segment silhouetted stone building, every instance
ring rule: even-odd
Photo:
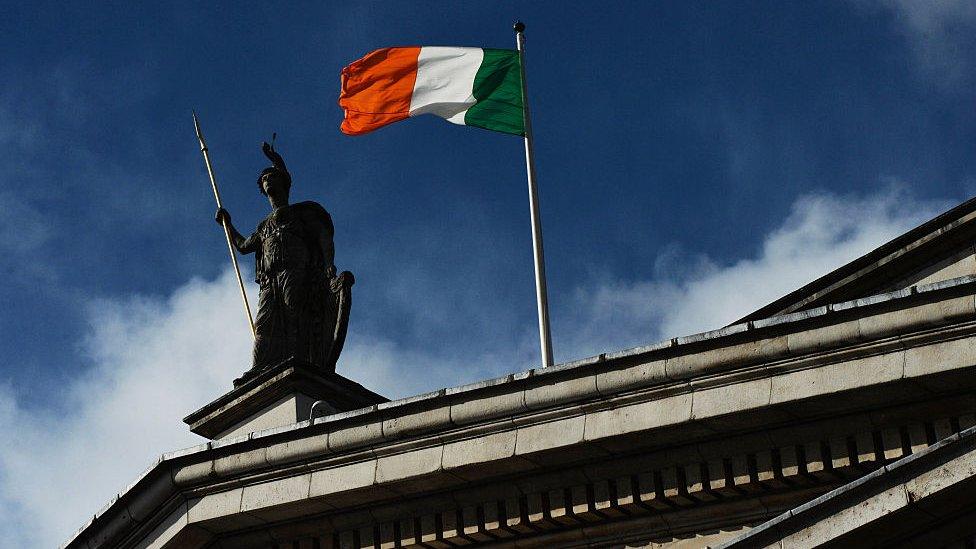
[[[186,418],[192,429],[214,440],[206,444],[166,454],[72,537],[66,547],[289,548],[509,546],[516,547],[650,546],[654,547],[971,546],[976,508],[976,396],[976,200],[970,200],[725,328],[391,402],[339,376],[322,377],[288,364],[257,377]],[[313,401],[324,399],[327,415],[306,421]]]

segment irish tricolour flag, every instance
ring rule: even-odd
[[[340,129],[348,135],[361,135],[391,123],[422,114],[434,114],[456,124],[478,127],[511,134],[524,135],[524,127],[520,64],[517,50],[455,47],[395,47],[376,50],[345,67],[341,74],[341,91],[339,103],[346,113]]]

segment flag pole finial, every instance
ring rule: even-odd
[[[516,33],[520,33],[525,31],[525,25],[521,20],[517,21],[513,24],[513,29]]]

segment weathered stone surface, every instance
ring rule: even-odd
[[[296,439],[270,445],[266,449],[266,460],[269,465],[276,466],[325,455],[329,452],[328,443],[328,433],[323,433],[319,435],[303,437]]]
[[[173,474],[173,479],[175,484],[180,487],[194,485],[205,481],[214,475],[213,464],[213,460],[206,460],[199,463],[190,464],[186,466],[176,469]]]
[[[830,349],[843,345],[848,345],[860,339],[860,332],[858,320],[853,320],[791,333],[786,336],[790,354],[799,355]]]
[[[102,526],[99,531],[93,538],[90,543],[97,546],[102,546],[108,544],[117,536],[121,535],[128,529],[137,524],[123,507],[119,512],[112,514],[106,521],[104,514]]]
[[[859,320],[861,337],[872,339],[900,334],[909,331],[916,331],[927,327],[943,325],[953,321],[973,318],[976,314],[976,305],[972,296],[965,296],[927,304],[919,305],[877,315],[864,317]]]
[[[824,477],[828,471],[827,462],[830,456],[824,457],[823,447],[819,441],[804,443],[802,446],[804,452],[805,462],[805,470],[807,474],[816,477]]]
[[[666,361],[661,360],[642,362],[636,365],[610,370],[596,374],[597,391],[604,395],[610,395],[637,388],[646,387],[667,380],[665,365]]]
[[[660,473],[650,471],[638,474],[637,491],[636,496],[637,496],[641,506],[651,509],[660,510],[669,510],[673,508],[665,499],[662,489],[660,494],[657,487],[662,481],[657,480],[661,477]]]
[[[624,476],[613,480],[614,489],[613,498],[613,504],[615,508],[625,513],[634,514],[640,509],[639,502],[639,498],[635,490],[636,486],[636,478],[631,476]]]
[[[509,497],[504,500],[503,504],[504,508],[503,521],[503,527],[517,534],[532,532],[532,528],[528,525],[527,521],[522,517],[519,499],[515,497]]]
[[[462,532],[462,520],[460,520],[459,513],[453,509],[439,513],[441,521],[441,535],[446,539],[452,539],[459,537]]]
[[[356,425],[348,427],[338,428],[329,433],[328,440],[328,444],[330,452],[337,452],[354,448],[359,448],[368,445],[375,444],[378,440],[382,439],[382,422],[378,421],[374,421],[363,425]]]
[[[547,514],[553,526],[559,527],[559,526],[575,524],[576,520],[573,515],[572,508],[572,500],[566,489],[553,489],[545,493],[541,501],[533,498],[533,503],[540,502],[542,507],[542,516],[540,517],[535,513],[530,518],[533,520],[544,520]]]
[[[231,476],[246,471],[251,471],[265,467],[267,465],[265,448],[259,448],[244,452],[236,452],[214,460],[214,474],[219,477],[224,477]]]
[[[748,455],[738,454],[732,456],[728,461],[733,486],[745,492],[758,492],[758,486],[754,484],[751,474],[750,459]]]
[[[478,508],[474,506],[466,506],[461,509],[462,529],[462,535],[467,539],[478,542],[492,541],[493,537],[487,534],[482,524],[482,518],[479,514]]]
[[[618,407],[600,411],[588,412],[585,417],[584,439],[588,441],[596,441],[606,438],[629,433],[633,433],[688,421],[692,418],[692,396],[690,392],[632,405]]]
[[[905,483],[904,488],[912,502],[917,502],[948,487],[976,476],[976,449],[955,458],[943,465],[914,477]]]
[[[605,480],[597,480],[592,483],[593,503],[593,508],[595,512],[605,517],[617,517],[624,516],[623,512],[616,508],[616,495],[615,491],[616,487],[611,481]]]
[[[708,471],[706,465],[700,462],[686,464],[683,468],[685,489],[689,496],[697,501],[706,502],[717,500],[717,497],[710,489],[708,481]]]
[[[283,397],[262,409],[255,412],[236,424],[217,434],[215,438],[226,439],[266,429],[292,424],[304,419],[308,419],[307,411],[304,417],[300,416],[299,410],[304,406],[306,410],[309,405],[310,397],[303,394],[293,393]]]
[[[711,492],[726,497],[735,495],[737,491],[733,490],[734,482],[726,475],[725,460],[721,459],[711,459],[706,464],[706,468],[708,472],[708,484],[707,489]]]
[[[295,476],[278,479],[258,484],[244,486],[241,501],[241,511],[261,516],[260,510],[274,506],[308,499],[311,474],[303,474]]]
[[[376,482],[380,484],[391,482],[417,476],[433,473],[441,469],[443,448],[440,444],[436,446],[409,451],[404,453],[380,457],[377,462],[376,477]]]
[[[782,488],[783,484],[778,477],[778,472],[774,467],[772,451],[768,450],[761,450],[754,453],[754,460],[756,472],[756,478],[762,485],[776,489]]]
[[[911,378],[924,376],[950,370],[973,367],[976,363],[976,337],[971,336],[965,338],[936,343],[930,345],[918,346],[906,349],[905,377]]]
[[[136,546],[139,549],[161,549],[167,545],[180,531],[186,528],[188,524],[187,507],[186,503],[182,503],[175,509],[168,514],[154,530],[143,538]]]
[[[513,457],[515,453],[517,431],[510,430],[446,444],[444,448],[443,469],[452,469],[470,465],[483,464],[491,468],[491,462]]]
[[[516,449],[516,455],[524,455],[568,446],[582,442],[584,437],[585,417],[582,415],[539,424],[518,427]]]
[[[702,419],[725,415],[730,413],[768,406],[770,400],[771,382],[767,377],[750,381],[715,387],[711,387],[695,391],[692,404],[692,419]]]
[[[801,469],[801,464],[797,452],[797,446],[787,446],[779,448],[781,473],[783,477],[789,480],[800,475]]]
[[[909,503],[906,493],[902,485],[898,485],[875,496],[815,523],[811,526],[784,538],[782,542],[783,547],[796,548],[813,548],[838,537],[858,526],[874,520],[904,507]]]
[[[311,473],[309,496],[314,497],[323,496],[365,488],[371,486],[375,483],[377,460],[373,459],[366,461],[347,464],[327,469],[315,471]]]
[[[729,336],[747,331],[749,327],[747,323],[738,323],[717,329],[678,337],[674,339],[674,345],[680,346]]]
[[[463,400],[451,405],[451,421],[457,425],[463,425],[485,421],[496,418],[513,415],[526,410],[522,391],[514,391],[510,392],[500,392],[496,394],[468,400]]]
[[[881,430],[881,438],[883,449],[883,458],[888,461],[894,460],[903,457],[904,453],[902,442],[902,436],[899,428],[889,428]]]
[[[877,455],[875,450],[873,433],[863,431],[857,433],[854,437],[856,452],[855,458],[858,465],[865,466],[869,466],[877,462]]]
[[[715,349],[668,358],[666,362],[666,371],[669,379],[682,379],[698,375],[705,374],[717,369],[751,363],[760,363],[786,356],[789,351],[786,337],[782,336],[722,347]]]
[[[828,443],[830,452],[829,457],[829,464],[833,470],[840,470],[851,466],[851,455],[847,437],[841,436],[830,437]]]
[[[596,377],[592,375],[586,375],[565,380],[552,382],[526,389],[524,393],[524,401],[527,408],[532,409],[538,409],[550,407],[563,403],[577,401],[597,396],[596,385]]]
[[[188,500],[188,522],[198,522],[229,515],[239,513],[242,493],[242,488],[238,488],[231,490],[212,494]]]
[[[154,513],[159,505],[163,504],[171,495],[175,487],[172,476],[167,474],[158,475],[153,479],[152,483],[145,487],[136,497],[129,500],[126,506],[131,517],[140,522],[144,521]]]
[[[423,432],[446,427],[451,424],[450,406],[442,406],[415,413],[404,414],[399,410],[390,410],[389,417],[382,422],[382,431],[385,439],[395,439]]]
[[[660,475],[655,477],[656,482],[660,479],[659,489],[662,490],[665,498],[672,503],[681,506],[689,506],[694,504],[694,500],[687,496],[687,488],[684,481],[684,471],[682,465],[675,465],[661,468],[657,473]]]
[[[873,385],[900,379],[905,369],[905,350],[896,350],[883,354],[870,356],[783,374],[772,378],[770,404],[776,404]]]

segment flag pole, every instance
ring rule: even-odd
[[[538,193],[536,183],[532,131],[528,104],[524,57],[524,24],[518,20],[513,27],[516,34],[516,41],[519,57],[524,126],[524,140],[529,196],[534,262],[542,366],[548,367],[553,365],[552,348],[550,330],[542,231]]]
[[[239,285],[248,322],[253,337],[257,337],[243,281],[234,248],[232,244],[230,232],[226,218],[223,218],[223,226],[228,247]],[[198,119],[194,111],[193,117],[196,135],[197,136],[204,159],[218,208],[223,208],[221,199],[215,179],[209,154],[209,150],[204,140]]]

